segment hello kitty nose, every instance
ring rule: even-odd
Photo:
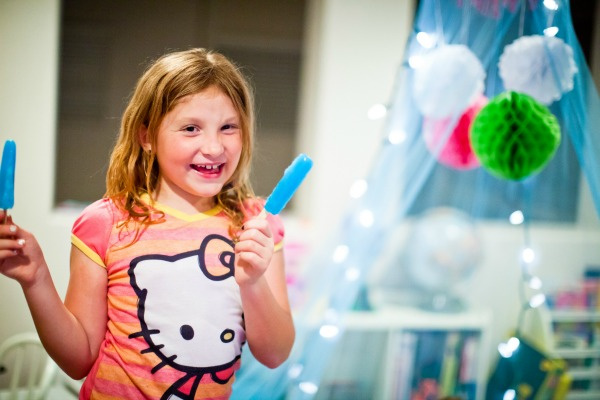
[[[232,341],[235,337],[235,333],[233,330],[229,329],[225,329],[221,334],[220,338],[223,343],[228,343]]]

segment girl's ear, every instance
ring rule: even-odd
[[[151,147],[152,147],[148,137],[148,128],[144,125],[142,125],[139,130],[138,133],[138,139],[140,144],[144,150],[145,151],[151,151]]]

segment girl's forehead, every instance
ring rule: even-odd
[[[240,118],[240,113],[231,99],[225,92],[217,88],[212,89],[210,88],[199,92],[182,97],[162,118],[162,123],[167,123],[175,119],[190,117],[223,119]]]
[[[208,87],[197,92],[186,95],[177,100],[173,106],[170,111],[171,111],[179,106],[188,104],[193,101],[212,100],[219,97],[224,98],[227,103],[231,102],[233,107],[233,102],[227,93],[222,89],[213,85]]]

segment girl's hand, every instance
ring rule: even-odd
[[[35,237],[30,233],[20,228],[12,222],[12,218],[9,216],[6,224],[0,224],[0,273],[19,282],[24,287],[34,284],[41,271],[42,267],[45,263],[42,251]]]
[[[240,286],[255,283],[258,279],[262,277],[270,263],[274,250],[274,243],[272,233],[266,218],[256,217],[245,222],[243,229],[239,237],[239,241],[235,246],[235,279]]]

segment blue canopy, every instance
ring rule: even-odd
[[[415,18],[414,28],[407,44],[403,63],[399,66],[395,87],[391,88],[391,98],[380,150],[366,179],[365,192],[350,204],[341,223],[326,245],[314,252],[308,266],[309,299],[296,314],[297,340],[291,356],[283,366],[273,370],[260,366],[247,352],[234,388],[234,397],[242,399],[261,398],[312,398],[316,393],[335,346],[344,331],[342,316],[353,308],[364,286],[365,278],[390,240],[390,232],[409,216],[417,216],[432,208],[443,206],[456,208],[477,219],[507,219],[514,209],[523,210],[526,221],[575,222],[578,200],[580,171],[585,176],[598,213],[600,205],[600,104],[599,97],[572,25],[569,1],[543,1],[422,0]],[[464,80],[462,75],[454,82],[436,82],[437,75],[425,75],[425,90],[419,92],[415,85],[423,78],[418,59],[448,46],[463,45],[479,62],[483,71],[481,93],[489,101],[513,88],[507,89],[507,73],[498,66],[503,63],[514,72],[527,57],[527,47],[515,48],[517,56],[508,57],[508,49],[518,38],[541,36],[542,50],[547,57],[545,65],[539,66],[534,59],[522,74],[539,68],[539,74],[553,77],[552,81],[526,82],[535,92],[536,86],[553,85],[556,99],[538,101],[557,118],[561,134],[560,144],[546,165],[520,180],[502,179],[483,165],[465,168],[440,163],[443,148],[452,137],[454,128],[465,111],[464,107],[444,116],[441,138],[433,146],[424,140],[423,133],[426,119],[440,119],[439,115],[424,115],[427,106],[439,104],[451,108],[462,101],[464,93],[477,94],[470,86],[476,78]],[[553,54],[557,42],[560,50],[571,56],[576,69],[572,70]]]

